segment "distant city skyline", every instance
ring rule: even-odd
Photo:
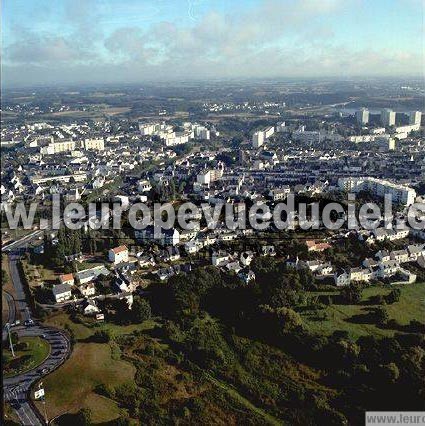
[[[33,84],[130,83],[156,80],[163,81],[222,78],[251,78],[380,77],[410,77],[423,75],[424,54],[423,43],[423,8],[421,0],[266,0],[227,1],[223,0],[151,1],[121,0],[2,0],[2,87],[29,86]]]

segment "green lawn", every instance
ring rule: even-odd
[[[134,379],[135,369],[130,363],[120,360],[113,360],[110,344],[86,343],[77,343],[74,347],[71,355],[64,365],[43,379],[44,386],[46,393],[46,406],[49,418],[66,413],[74,413],[87,406],[92,412],[94,422],[99,422],[111,420],[119,416],[119,409],[114,401],[101,397],[94,392],[95,387],[101,383],[113,387]],[[40,410],[44,408],[40,405]]]
[[[133,365],[114,356],[110,344],[103,344],[86,341],[98,330],[106,329],[110,330],[112,335],[117,336],[131,333],[137,330],[142,331],[152,329],[156,324],[152,319],[140,324],[133,324],[126,326],[121,326],[109,323],[104,323],[91,327],[81,323],[74,323],[66,313],[62,312],[51,316],[44,323],[72,331],[76,342],[69,360],[57,370],[43,379],[46,392],[46,404],[49,418],[67,413],[77,413],[82,407],[91,409],[93,423],[101,423],[110,421],[117,418],[121,415],[121,410],[115,401],[97,394],[94,390],[97,385],[102,383],[111,387],[134,380],[135,369]]]
[[[39,365],[46,359],[50,352],[50,346],[47,341],[39,337],[21,337],[15,348],[15,358],[13,358],[9,349],[7,348],[3,349],[3,369],[5,377],[8,377],[23,373],[35,368]]]
[[[42,265],[37,265],[30,263],[27,259],[22,259],[21,261],[24,272],[31,287],[38,286],[43,282],[48,281],[53,282],[57,281],[57,274],[52,270],[47,268]]]
[[[329,335],[338,330],[342,330],[346,331],[355,339],[363,335],[392,336],[397,330],[382,328],[374,324],[371,318],[371,314],[377,306],[369,303],[370,297],[380,294],[385,295],[389,293],[391,289],[373,286],[366,288],[363,292],[362,303],[355,305],[343,305],[335,304],[326,307],[318,312],[311,310],[306,310],[300,312],[307,327],[314,333],[325,335]],[[390,305],[385,305],[388,311],[390,319],[396,320],[399,324],[404,325],[415,319],[421,321],[425,318],[425,283],[417,283],[404,286],[398,286],[401,290],[401,296],[399,301]],[[331,295],[337,293],[327,292],[313,293],[319,295],[327,294]]]
[[[152,329],[156,326],[156,322],[153,320],[148,320],[140,324],[132,324],[124,326],[118,325],[111,323],[97,323],[90,327],[84,324],[73,322],[67,313],[61,313],[50,316],[45,322],[45,323],[59,328],[71,330],[74,336],[77,341],[82,341],[92,336],[96,331],[106,329],[110,331],[113,336],[116,336],[124,334],[130,334],[136,331],[144,331]],[[88,317],[87,322],[91,321]]]

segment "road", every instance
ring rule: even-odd
[[[26,248],[29,243],[33,240],[43,238],[45,232],[47,232],[52,229],[58,229],[63,220],[64,219],[60,218],[52,221],[46,229],[42,229],[36,230],[16,240],[2,246],[2,252],[9,252],[13,250],[21,249],[22,248]]]
[[[17,332],[19,337],[30,336],[38,336],[45,339],[51,345],[51,350],[47,358],[41,365],[34,369],[17,376],[3,379],[3,392],[4,400],[10,403],[17,415],[22,425],[29,426],[43,424],[42,420],[43,416],[29,403],[31,388],[32,385],[50,372],[59,367],[68,357],[71,351],[71,347],[69,338],[65,332],[42,324],[36,324],[29,327],[22,326],[12,327],[13,331]],[[17,312],[20,312],[23,321],[32,320],[31,315],[30,308],[27,302],[23,285],[19,273],[17,263],[19,259],[19,253],[12,251],[9,254],[9,265],[11,278],[15,289],[16,295],[15,303],[16,309],[10,309],[9,322],[12,323],[16,320]],[[27,244],[27,239],[21,243]]]

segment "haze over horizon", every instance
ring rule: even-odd
[[[2,85],[6,87],[46,84],[101,83],[137,83],[145,80],[160,81],[241,78],[304,78],[327,77],[350,78],[360,76],[398,77],[423,75],[424,54],[423,45],[423,9],[421,0],[377,0],[373,2],[361,0],[251,0],[228,2],[221,0],[153,1],[119,0],[61,0],[53,2],[45,0],[2,0]]]

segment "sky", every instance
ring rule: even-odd
[[[416,77],[424,75],[424,4],[422,0],[2,0],[2,87],[60,84],[103,83],[141,83],[147,81],[161,81],[254,78],[289,78]]]

